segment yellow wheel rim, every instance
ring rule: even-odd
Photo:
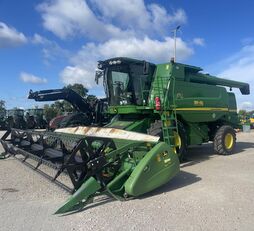
[[[227,133],[224,139],[225,147],[227,149],[231,149],[233,147],[234,139],[233,135],[231,133]]]
[[[178,149],[179,150],[181,147],[181,137],[179,135],[175,130],[174,133],[175,148],[174,149],[176,150],[174,150],[176,154]]]

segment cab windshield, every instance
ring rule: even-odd
[[[132,100],[132,96],[130,86],[130,74],[121,70],[108,70],[107,75],[107,80],[108,93],[111,105],[119,105],[130,104]]]
[[[144,62],[123,62],[113,65],[105,65],[103,69],[104,88],[108,99],[109,106],[113,106],[122,105],[120,106],[129,105],[146,105],[148,100],[149,88],[150,90],[153,72],[156,66],[151,64],[147,66],[147,71],[144,71]]]

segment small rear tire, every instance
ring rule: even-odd
[[[214,151],[222,155],[228,155],[232,154],[235,147],[236,141],[236,135],[235,131],[231,126],[225,125],[218,129],[214,137]]]

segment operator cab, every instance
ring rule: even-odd
[[[127,58],[120,57],[98,62],[98,70],[96,71],[96,75],[95,79],[98,84],[98,78],[103,77],[103,81],[104,87],[110,106],[125,105],[137,105],[142,106],[147,105],[148,97],[151,86],[154,71],[156,66],[153,64],[145,61]]]

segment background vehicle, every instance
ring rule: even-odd
[[[254,129],[254,114],[251,114],[249,119],[250,125],[251,128]]]
[[[64,89],[59,89],[43,90],[34,92],[31,90],[28,97],[29,99],[33,99],[36,101],[47,101],[66,100],[72,105],[76,112],[72,113],[67,113],[67,115],[60,115],[53,119],[50,123],[50,128],[52,129],[56,127],[66,127],[81,126],[85,126],[93,124],[102,125],[107,123],[107,117],[105,113],[107,103],[105,99],[98,99],[92,104],[89,103],[86,98],[83,97],[73,90],[69,88],[62,88]]]
[[[7,110],[7,120],[6,118],[7,123],[7,127],[10,128],[26,129],[26,123],[24,119],[24,110],[22,109],[9,109],[11,110]]]
[[[44,119],[43,109],[36,108],[34,109],[28,109],[25,111],[25,115],[26,125],[28,129],[32,129],[37,128],[43,129],[47,127],[47,122],[45,118]]]
[[[0,129],[5,130],[7,126],[6,123],[6,111],[0,111]]]

